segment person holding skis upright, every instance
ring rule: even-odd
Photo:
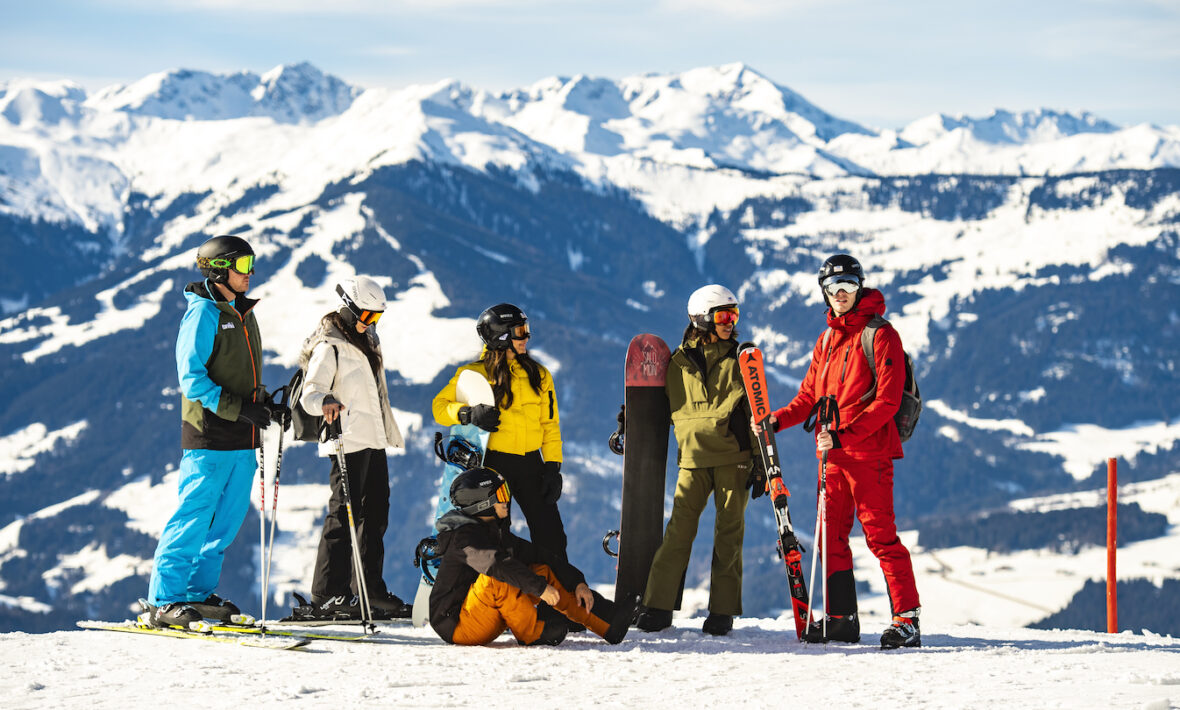
[[[557,502],[562,492],[562,445],[558,407],[552,375],[528,353],[527,347],[531,334],[527,316],[513,304],[503,303],[487,308],[477,319],[476,330],[485,345],[480,359],[461,367],[433,400],[433,415],[439,425],[472,424],[490,433],[483,465],[499,472],[508,482],[524,516],[533,542],[547,547],[561,559],[566,560],[567,539]],[[456,386],[462,370],[473,370],[486,378],[492,387],[496,404],[469,406],[456,400]]]
[[[457,476],[450,487],[450,502],[456,507],[443,515],[436,523],[441,564],[429,599],[431,626],[444,641],[458,645],[485,645],[496,639],[507,627],[521,645],[558,645],[565,639],[569,622],[583,626],[613,645],[623,641],[639,600],[636,594],[615,604],[589,589],[583,574],[553,550],[521,538],[510,532],[509,508],[512,497],[509,485],[501,475],[489,468],[476,467]]]
[[[156,549],[145,612],[152,625],[185,627],[204,618],[227,621],[240,612],[237,606],[215,594],[226,550],[237,533],[250,505],[250,489],[257,466],[255,451],[260,445],[260,431],[275,421],[289,427],[290,411],[283,405],[269,403],[261,379],[261,340],[253,309],[258,301],[245,297],[254,269],[255,252],[241,236],[223,235],[206,240],[197,250],[197,264],[205,280],[190,283],[183,292],[188,304],[179,329],[175,351],[181,395],[182,437],[178,507],[166,524]]]
[[[920,604],[909,553],[896,534],[893,503],[893,460],[903,456],[900,438],[893,418],[900,405],[905,378],[905,358],[900,339],[893,327],[884,323],[874,334],[875,380],[861,344],[861,333],[873,318],[884,314],[887,308],[881,291],[865,287],[863,266],[849,254],[837,254],[825,260],[817,276],[828,309],[826,330],[817,339],[808,371],[791,403],[775,412],[776,431],[805,422],[823,398],[834,397],[838,410],[833,429],[816,425],[817,459],[827,453],[826,473],[827,567],[827,637],[820,621],[811,622],[804,639],[811,642],[838,641],[859,642],[860,629],[849,539],[854,514],[861,523],[868,547],[879,560],[887,585],[894,619],[881,638],[881,648],[920,647],[919,621]]]
[[[343,304],[321,318],[317,331],[305,341],[302,357],[308,366],[299,404],[312,416],[322,416],[328,425],[339,419],[348,482],[369,603],[375,618],[409,618],[411,606],[388,591],[383,578],[384,536],[388,526],[390,488],[386,449],[405,446],[390,405],[381,348],[375,328],[387,305],[383,289],[369,277],[344,278],[335,288]],[[359,588],[353,569],[351,538],[340,463],[334,441],[321,441],[318,452],[332,461],[329,476],[331,492],[323,525],[313,576],[311,606],[296,606],[292,616],[303,619],[360,619]]]
[[[754,467],[749,430],[744,424],[750,415],[737,358],[738,301],[731,291],[715,283],[696,290],[688,301],[689,322],[679,348],[671,355],[665,384],[678,448],[677,460],[679,471],[672,512],[661,544],[654,557],[637,626],[644,631],[657,631],[670,627],[701,513],[712,496],[716,510],[708,616],[701,629],[712,636],[729,634],[734,616],[742,612],[742,549],[747,489],[755,497],[764,491],[766,476]]]

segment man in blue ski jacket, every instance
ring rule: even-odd
[[[183,293],[189,305],[182,319],[176,345],[176,360],[182,398],[182,456],[180,465],[179,504],[163,530],[155,555],[146,610],[152,625],[185,627],[204,618],[226,621],[239,612],[237,606],[215,595],[226,548],[233,541],[248,509],[261,432],[274,418],[289,424],[289,413],[285,406],[268,403],[261,382],[261,340],[253,309],[258,301],[246,298],[254,263],[254,251],[243,238],[228,235],[210,238],[197,249],[197,264],[206,279],[189,284]]]

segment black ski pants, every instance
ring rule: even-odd
[[[494,469],[504,477],[508,484],[514,502],[524,516],[529,532],[529,538],[535,544],[546,548],[567,562],[567,540],[560,513],[556,504],[546,504],[542,497],[544,462],[539,450],[522,455],[517,455],[488,450],[484,458],[484,466]]]
[[[356,527],[369,598],[380,598],[388,592],[383,579],[384,537],[388,524],[390,490],[385,450],[365,449],[344,455]],[[331,456],[330,488],[331,492],[315,565],[312,587],[313,596],[319,598],[360,593],[354,579],[352,565],[352,544],[340,467],[336,456]]]

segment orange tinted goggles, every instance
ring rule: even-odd
[[[358,317],[358,320],[368,326],[374,325],[378,322],[384,311],[373,311],[363,310]]]
[[[511,500],[511,494],[507,482],[506,482],[496,489],[496,501],[499,503],[503,503],[508,504]]]
[[[739,319],[739,310],[737,306],[719,309],[713,312],[713,322],[718,325],[729,325],[736,324]]]

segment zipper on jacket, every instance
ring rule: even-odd
[[[251,401],[255,401],[256,394],[259,384],[259,380],[257,370],[254,364],[254,356],[250,342],[248,328],[245,326],[243,314],[239,313],[233,303],[229,302],[230,307],[239,318],[241,325],[241,329],[245,338],[249,354],[253,377],[254,388],[251,394]],[[256,429],[251,425],[251,445],[253,449],[255,442]]]
[[[845,377],[847,364],[851,350],[851,345],[846,350],[842,365],[840,377],[840,383],[843,384]]]

